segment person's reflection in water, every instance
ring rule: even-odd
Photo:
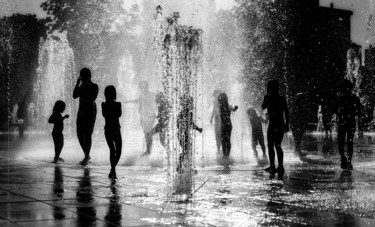
[[[111,198],[110,196],[110,201],[107,214],[106,215],[104,219],[108,224],[112,224],[117,226],[121,226],[121,222],[122,214],[121,212],[122,208],[120,200],[120,196],[118,195],[118,191],[116,183],[116,180],[112,180],[111,182],[110,189],[112,193]]]
[[[54,177],[53,190],[53,194],[57,197],[58,201],[54,202],[53,215],[55,219],[64,219],[65,217],[64,209],[62,207],[59,203],[64,200],[63,178],[63,174],[61,170],[60,166],[55,166],[54,171]]]
[[[350,190],[354,188],[352,184],[353,181],[352,172],[347,170],[343,170],[340,175],[339,180],[340,188],[343,190]]]
[[[91,180],[90,173],[90,169],[86,168],[84,170],[84,176],[80,179],[76,194],[77,206],[78,219],[77,220],[77,226],[90,226],[95,224],[96,218],[96,210],[94,206],[94,201]]]

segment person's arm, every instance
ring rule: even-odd
[[[210,119],[210,124],[212,124],[213,119],[217,113],[216,107],[214,102],[213,108]]]
[[[55,113],[54,113],[49,117],[48,122],[48,123],[52,123],[51,124],[55,123]]]
[[[80,76],[77,81],[76,85],[73,91],[73,98],[75,99],[79,97],[80,95],[80,87],[81,81]]]
[[[121,103],[119,101],[117,105],[118,105],[118,108],[116,108],[116,112],[117,110],[116,115],[117,117],[121,117],[122,113]]]
[[[267,108],[268,108],[269,102],[268,104],[269,100],[269,96],[267,94],[265,97],[264,95],[264,99],[263,102],[261,106],[263,110]]]
[[[105,102],[102,102],[101,107],[102,111],[102,115],[105,119],[107,115],[107,111],[105,106]]]
[[[235,112],[238,108],[238,106],[233,106],[235,107],[230,106],[230,110],[233,112]]]
[[[283,104],[284,102],[283,106],[283,110],[285,115],[285,130],[283,131],[288,132],[289,130],[289,112],[286,99],[284,97],[283,100],[284,98]]]
[[[193,125],[193,129],[196,130],[201,133],[203,130],[203,129],[197,126],[193,120],[193,115],[194,114],[190,113],[190,121],[191,121]]]

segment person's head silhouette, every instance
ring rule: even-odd
[[[65,110],[66,106],[66,105],[63,101],[60,100],[56,101],[56,102],[53,108],[53,112],[56,112],[61,113]]]
[[[110,85],[106,87],[104,93],[106,101],[112,101],[116,100],[116,90],[114,86],[112,85]]]
[[[220,90],[214,90],[213,95],[216,99],[220,94],[221,93]]]
[[[83,83],[84,82],[90,82],[91,80],[91,72],[88,68],[85,68],[81,69],[80,73],[80,77]]]
[[[228,97],[226,93],[222,93],[218,96],[218,100],[220,105],[224,105],[227,106],[228,104]]]
[[[276,80],[270,80],[267,85],[267,93],[270,95],[278,95],[279,93],[279,82]]]

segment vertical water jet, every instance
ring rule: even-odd
[[[170,105],[170,112],[167,136],[168,149],[167,150],[167,195],[169,200],[176,201],[186,200],[193,193],[194,187],[195,159],[194,158],[196,145],[194,128],[191,122],[190,116],[192,116],[192,121],[196,123],[197,117],[197,101],[198,77],[201,76],[202,58],[202,30],[188,26],[178,24],[179,13],[175,12],[163,19],[162,9],[159,5],[156,10],[155,19],[156,20],[154,45],[159,57],[158,72],[165,96],[166,96]],[[186,108],[191,108],[188,116],[184,116],[183,110]],[[180,132],[185,129],[184,133]]]

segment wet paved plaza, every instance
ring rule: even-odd
[[[127,155],[122,158],[123,164],[117,170],[118,180],[112,181],[107,178],[109,170],[108,164],[92,163],[86,167],[82,167],[69,159],[68,145],[62,153],[67,162],[56,165],[48,162],[52,160],[52,150],[47,156],[51,158],[26,156],[18,151],[26,148],[17,146],[13,140],[9,144],[2,143],[2,153],[0,163],[0,226],[221,226],[375,226],[375,145],[362,141],[356,143],[354,158],[354,170],[350,172],[340,170],[334,140],[320,135],[311,135],[306,138],[304,150],[308,155],[301,159],[294,153],[292,141],[285,138],[283,146],[285,153],[285,174],[282,178],[271,176],[262,169],[268,165],[266,159],[260,152],[257,159],[250,150],[241,160],[235,160],[231,167],[225,169],[206,156],[206,162],[197,163],[198,172],[195,178],[195,192],[190,201],[183,203],[166,201],[166,175],[163,165],[163,157],[146,165],[142,165],[150,160],[143,160],[126,164]],[[38,149],[36,144],[31,150]],[[46,152],[42,148],[39,152]]]

